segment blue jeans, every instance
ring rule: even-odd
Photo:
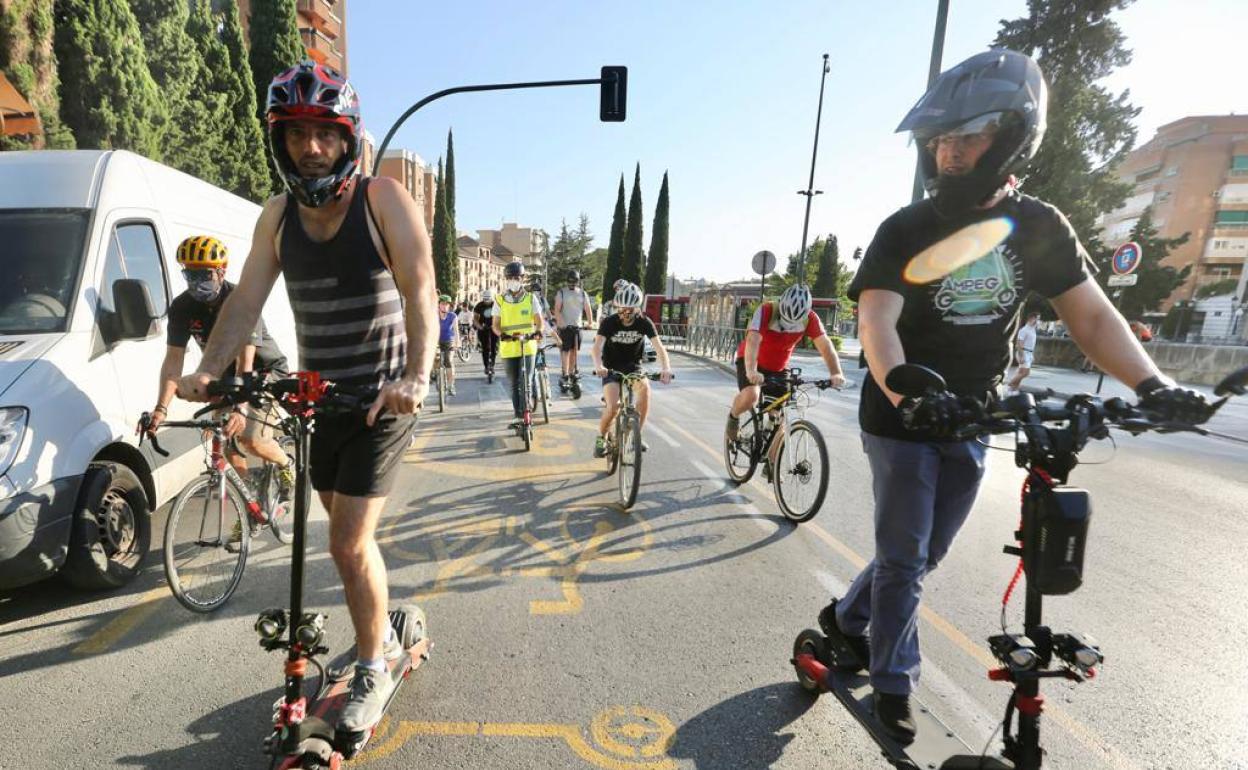
[[[872,470],[875,505],[875,557],[855,579],[837,607],[837,624],[844,633],[856,636],[870,632],[871,654],[870,678],[874,690],[884,693],[908,695],[917,685],[921,668],[917,620],[924,577],[941,562],[972,508],[984,471],[985,447],[974,441],[945,443],[904,441],[863,433],[862,442]]]
[[[521,377],[521,370],[523,366],[524,373],[530,380],[530,388],[534,387],[533,379],[534,375],[535,355],[524,356],[504,359],[505,369],[511,388],[511,396],[514,414],[517,418],[522,416],[525,408],[524,400],[523,381]]]

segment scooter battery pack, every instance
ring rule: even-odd
[[[1026,495],[1023,511],[1023,563],[1028,583],[1043,595],[1062,595],[1071,593],[1081,587],[1084,555],[1091,510],[1090,496],[1086,490],[1068,488],[1040,489]]]

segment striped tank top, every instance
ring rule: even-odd
[[[401,376],[405,368],[407,342],[401,296],[392,274],[385,266],[370,236],[366,196],[369,179],[361,176],[348,211],[336,234],[325,242],[315,242],[304,231],[293,196],[287,195],[280,254],[285,283],[295,322],[301,369],[319,372],[324,379],[348,385],[378,385]]]

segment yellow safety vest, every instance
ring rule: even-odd
[[[526,292],[516,303],[506,301],[503,294],[497,295],[495,301],[499,311],[501,334],[525,335],[534,332],[534,319],[532,311],[532,296]],[[537,340],[526,340],[521,351],[521,342],[514,340],[501,340],[498,356],[505,359],[537,354]]]

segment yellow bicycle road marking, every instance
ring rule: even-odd
[[[613,706],[594,716],[588,731],[593,743],[585,737],[585,729],[577,724],[535,723],[440,722],[401,720],[395,727],[387,719],[377,731],[383,742],[362,753],[353,764],[363,764],[392,755],[415,736],[458,737],[500,737],[561,740],[576,754],[590,764],[608,770],[671,770],[677,766],[666,754],[676,731],[675,725],[663,714],[641,707]]]
[[[123,611],[106,625],[71,650],[75,655],[94,655],[107,652],[110,647],[154,613],[159,607],[160,600],[170,596],[167,587],[162,586],[142,594],[136,603]]]
[[[1118,770],[1137,770],[1138,764],[1077,719],[1051,702],[1046,702],[1044,713],[1058,723],[1087,748],[1099,754],[1112,766]],[[920,616],[951,642],[986,668],[993,669],[1001,665],[985,648],[973,641],[958,629],[954,624],[926,606],[920,606]],[[800,529],[809,531],[848,561],[858,570],[864,569],[869,561],[813,521],[800,524]],[[706,443],[671,420],[667,419],[665,424],[718,460],[722,460],[720,454]],[[739,488],[757,495],[757,489],[751,487],[752,482]]]

